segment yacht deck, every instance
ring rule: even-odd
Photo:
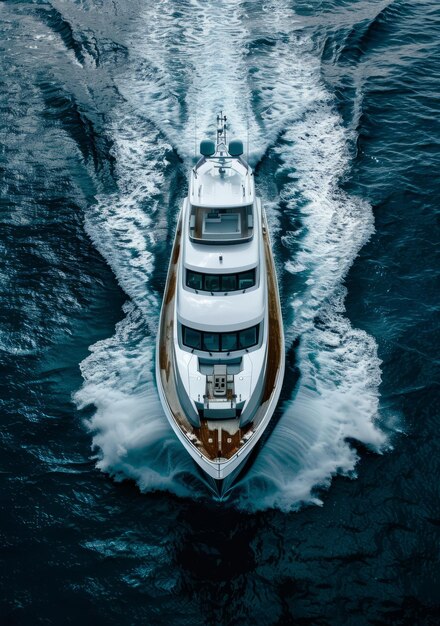
[[[226,460],[232,458],[249,439],[265,415],[271,398],[277,388],[284,357],[282,342],[282,319],[271,247],[266,221],[264,219],[263,236],[268,284],[268,307],[269,311],[268,350],[266,377],[261,403],[252,422],[243,428],[239,428],[239,419],[230,419],[226,429],[223,425],[203,419],[200,428],[193,427],[186,417],[178,396],[174,374],[174,362],[173,336],[177,273],[181,250],[182,223],[180,218],[176,234],[165,290],[159,335],[159,358],[160,380],[169,409],[176,423],[184,435],[198,450],[201,455],[212,461],[220,459]]]

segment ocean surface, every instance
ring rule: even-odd
[[[0,426],[0,624],[213,625],[438,624],[440,608],[439,280],[440,6],[437,0],[54,0],[50,1],[0,1],[0,289]],[[212,135],[220,108],[229,116],[230,133],[246,141],[270,224],[281,292],[288,357],[283,394],[266,438],[225,500],[218,501],[171,431],[158,400],[153,363],[159,310],[175,226],[198,140]]]

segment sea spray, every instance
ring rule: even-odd
[[[182,496],[187,495],[196,496],[201,487],[194,470],[192,461],[180,445],[163,413],[151,368],[154,349],[154,341],[138,308],[130,302],[124,306],[125,318],[117,324],[115,335],[92,346],[90,356],[82,362],[81,369],[84,379],[84,387],[74,396],[79,408],[92,404],[97,408],[87,424],[93,434],[93,446],[97,453],[97,466],[118,480],[133,478],[144,491],[164,489]]]
[[[386,438],[376,423],[379,406],[380,364],[375,340],[365,332],[352,328],[344,313],[345,289],[340,286],[360,249],[374,232],[372,208],[368,203],[343,192],[339,184],[350,168],[350,146],[355,137],[343,127],[330,95],[321,82],[319,63],[314,52],[315,44],[308,36],[295,33],[281,42],[283,63],[275,45],[271,47],[265,60],[263,76],[264,81],[275,71],[280,78],[269,96],[276,104],[271,110],[270,125],[278,124],[277,119],[289,113],[281,139],[272,151],[280,161],[276,176],[286,181],[279,192],[284,214],[292,223],[292,230],[281,235],[285,271],[292,275],[289,293],[283,293],[286,328],[286,348],[299,338],[296,357],[301,376],[292,400],[285,403],[280,420],[248,473],[237,487],[239,506],[253,509],[273,506],[293,510],[303,503],[320,503],[315,487],[326,487],[335,473],[352,474],[359,456],[346,440],[355,438],[379,452],[386,444]],[[285,96],[296,92],[301,95],[290,109]],[[266,103],[263,96],[259,101],[263,109]],[[286,70],[289,66],[296,69],[292,74]]]
[[[239,507],[252,510],[276,507],[285,510],[297,509],[304,503],[322,504],[322,499],[317,495],[316,488],[328,487],[332,476],[338,473],[352,476],[359,456],[346,439],[358,440],[377,452],[387,443],[384,434],[374,423],[379,401],[377,390],[380,383],[380,365],[375,340],[364,331],[353,328],[345,316],[343,301],[346,291],[341,288],[322,308],[314,326],[302,336],[298,352],[301,376],[296,396],[285,404],[280,420],[249,471],[237,486]]]
[[[150,286],[150,281],[154,268],[156,246],[166,240],[167,226],[166,204],[164,189],[166,183],[167,153],[171,148],[154,126],[137,115],[121,113],[120,117],[115,116],[113,132],[113,155],[115,159],[118,185],[118,191],[109,195],[99,195],[95,204],[90,207],[85,216],[85,228],[95,245],[113,269],[121,287],[137,305],[143,313],[152,330],[156,328],[160,301]]]

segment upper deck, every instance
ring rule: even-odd
[[[232,158],[228,153],[225,146],[220,144],[215,155],[209,158],[204,157],[191,172],[189,195],[189,201],[191,206],[189,235],[191,240],[197,243],[208,244],[226,244],[243,243],[250,240],[253,235],[254,222],[253,207],[255,195],[255,189],[252,171],[249,167],[240,157]]]
[[[185,268],[195,271],[199,271],[207,273],[228,273],[247,270],[258,266],[262,255],[261,246],[260,226],[261,220],[261,204],[260,199],[256,198],[253,208],[253,223],[252,236],[245,239],[232,240],[235,245],[224,245],[223,240],[211,240],[207,242],[202,242],[191,236],[190,219],[192,208],[187,198],[184,202],[183,211],[184,216],[182,245],[183,253],[182,259]],[[211,245],[199,245],[202,243],[208,243]]]

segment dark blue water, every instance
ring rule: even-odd
[[[0,2],[1,265],[0,353],[1,373],[1,561],[0,624],[437,624],[439,608],[439,401],[438,332],[440,72],[440,9],[436,0],[359,0],[297,1],[107,0]],[[286,380],[272,430],[224,502],[218,502],[169,429],[158,400],[153,372],[155,332],[173,233],[196,141],[212,131],[218,109],[228,112],[232,132],[246,140],[270,223],[280,283],[287,344]]]

